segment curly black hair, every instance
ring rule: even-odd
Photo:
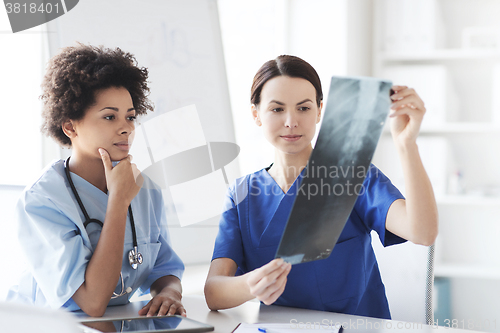
[[[83,118],[86,110],[95,103],[95,95],[98,90],[114,87],[124,87],[130,93],[136,113],[136,115],[146,114],[148,110],[153,111],[153,105],[148,98],[149,90],[147,83],[148,71],[145,67],[139,68],[133,55],[118,48],[114,49],[80,44],[76,46],[66,47],[49,61],[42,85],[43,92],[40,97],[43,102],[41,131],[46,135],[52,137],[63,146],[71,147],[71,140],[63,133],[62,124],[68,120],[79,120]]]

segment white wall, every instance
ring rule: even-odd
[[[225,55],[237,143],[241,146],[240,163],[242,174],[247,174],[267,166],[273,161],[273,148],[265,140],[257,126],[252,121],[250,110],[250,89],[254,74],[265,61],[273,59],[282,54],[290,54],[298,56],[309,62],[317,70],[322,82],[324,95],[327,95],[331,75],[369,75],[371,67],[371,0],[247,0],[243,1],[219,0],[219,8]]]
[[[25,267],[16,238],[16,222],[14,214],[14,206],[23,188],[29,181],[34,179],[42,168],[42,158],[39,109],[40,103],[38,99],[42,72],[42,61],[41,54],[42,36],[39,28],[34,28],[29,33],[11,34],[6,12],[0,9],[0,43],[2,50],[0,54],[0,100],[2,104],[1,111],[0,134],[0,243],[3,249],[2,264],[0,271],[0,300],[4,298],[9,287],[17,281],[19,275]]]
[[[0,300],[4,299],[10,286],[16,284],[19,276],[25,268],[24,259],[17,241],[16,242],[17,228],[16,221],[14,212],[14,208],[18,198],[23,189],[23,186],[10,186],[0,185],[0,209],[1,213],[0,228],[0,244],[2,244],[3,251],[2,260],[2,267],[0,275]]]

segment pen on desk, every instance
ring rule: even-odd
[[[257,328],[259,332],[264,333],[277,333],[278,331],[271,330],[267,328],[262,327],[258,327],[260,328]],[[338,331],[338,333],[342,333],[344,330],[344,326],[340,325],[340,327]]]
[[[275,331],[267,329],[268,328],[259,327],[258,330],[259,332],[264,333],[271,333],[275,332]],[[343,333],[344,329],[342,325],[340,325],[340,327],[338,331],[338,333]]]
[[[258,331],[262,333],[271,333],[280,332],[278,331],[272,330],[265,328],[260,327],[259,329],[258,327]]]

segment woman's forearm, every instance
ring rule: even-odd
[[[157,295],[166,288],[169,288],[173,290],[180,295],[182,295],[182,286],[180,281],[178,277],[171,275],[167,275],[169,276],[163,276],[158,279],[151,285],[150,290],[151,296],[153,297]]]
[[[125,232],[128,204],[119,198],[110,195],[105,219],[99,240],[95,250],[87,266],[85,273],[85,281],[75,293],[72,298],[84,312],[91,316],[102,316],[116,287],[121,271]]]
[[[249,300],[254,299],[256,296],[251,295],[246,280],[246,275],[236,276],[223,276],[219,275],[217,276],[208,277],[205,286],[205,296],[208,307],[212,310],[217,310],[230,308],[238,306]]]
[[[411,237],[410,241],[428,246],[433,244],[438,234],[438,213],[434,194],[431,183],[422,163],[419,153],[417,144],[414,141],[397,147],[399,154],[404,175],[406,203],[406,219]]]

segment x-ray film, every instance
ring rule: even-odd
[[[328,258],[341,233],[359,195],[364,191],[363,182],[370,169],[370,164],[390,108],[390,91],[392,83],[372,78],[356,77],[332,77],[327,103],[324,112],[324,117],[315,147],[311,155],[280,243],[276,256],[294,264]]]

